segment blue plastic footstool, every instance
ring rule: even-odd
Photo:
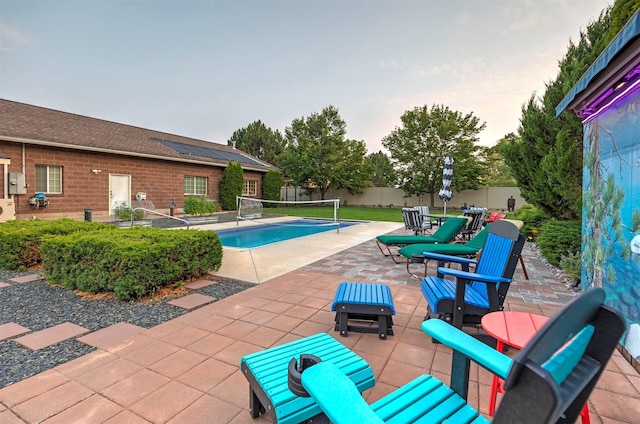
[[[387,285],[381,284],[350,282],[343,282],[338,287],[331,310],[336,312],[335,321],[336,321],[335,330],[340,332],[341,336],[347,336],[349,331],[354,331],[378,333],[380,339],[386,339],[387,335],[393,335],[393,322],[392,317],[395,313],[391,292]],[[379,326],[363,325],[349,325],[349,320],[376,321]]]

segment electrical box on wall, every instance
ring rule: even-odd
[[[25,177],[23,173],[9,172],[9,195],[23,195],[27,193],[26,188]]]

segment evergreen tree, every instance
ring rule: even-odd
[[[586,30],[581,32],[580,39],[577,44],[570,42],[566,56],[559,62],[560,70],[556,79],[546,84],[546,92],[540,97],[533,95],[523,107],[518,137],[510,140],[501,148],[506,163],[510,167],[524,198],[550,216],[560,219],[579,219],[581,215],[582,201],[582,125],[577,117],[570,113],[564,113],[556,118],[556,107],[607,45],[606,37],[610,26],[609,9],[604,10],[598,20],[588,24]]]
[[[266,200],[272,200],[279,201],[280,199],[281,188],[283,183],[283,179],[280,173],[274,170],[269,170],[265,175],[263,179],[262,189],[263,188],[262,198]]]
[[[610,26],[607,37],[607,44],[614,39],[617,34],[626,24],[629,20],[640,8],[640,0],[617,0],[614,4],[610,12],[611,20]]]
[[[267,127],[259,120],[248,125],[247,127],[236,130],[228,141],[227,144],[252,155],[270,164],[275,164],[279,155],[283,152],[284,142],[282,134],[276,130],[274,131]]]
[[[244,174],[241,165],[237,162],[230,162],[224,170],[219,189],[220,195],[220,201],[221,207],[225,210],[237,210],[236,196],[241,196],[244,188]]]

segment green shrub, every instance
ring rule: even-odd
[[[131,217],[133,212],[133,221],[142,221],[145,217],[145,213],[142,209],[133,210],[130,206],[125,203],[117,205],[113,210],[113,215],[116,220],[123,221],[131,221]]]
[[[544,222],[540,230],[540,233],[537,239],[537,243],[543,255],[551,265],[559,267],[562,256],[567,256],[581,251],[581,221],[561,221],[554,219],[549,219]]]
[[[560,264],[560,268],[567,273],[566,274],[575,279],[581,278],[582,263],[581,265],[581,253],[572,253],[568,255],[561,255]]]
[[[241,196],[244,188],[244,173],[239,163],[231,161],[224,171],[221,179],[219,188],[220,194],[220,202],[223,210],[237,210],[236,196]]]
[[[190,215],[197,216],[209,215],[219,211],[220,207],[217,203],[209,201],[203,196],[190,196],[185,199],[183,208],[185,212]]]
[[[535,241],[540,233],[540,229],[544,221],[548,219],[548,215],[536,208],[535,206],[527,204],[516,211],[514,218],[523,221],[524,224],[520,232],[530,241]]]
[[[58,220],[17,220],[0,223],[0,268],[10,270],[24,270],[41,263],[39,248],[43,238],[52,235],[61,235],[99,230],[104,228],[104,224],[79,221],[68,219]]]
[[[269,170],[265,175],[263,181],[263,187],[262,198],[266,200],[272,200],[279,201],[283,179],[280,173],[274,170]]]
[[[111,292],[124,301],[130,301],[153,293],[159,288],[202,275],[208,271],[218,270],[222,261],[222,247],[216,232],[210,231],[176,230],[172,231],[150,228],[132,228],[125,230],[108,230],[48,238],[43,241],[40,247],[44,273],[49,283],[62,285],[68,289],[92,292]]]

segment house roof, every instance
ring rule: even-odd
[[[13,141],[22,143],[107,153],[164,160],[202,164],[226,167],[229,162],[239,162],[243,169],[263,172],[278,168],[233,147],[220,144],[137,127],[2,99],[0,99],[0,140]]]
[[[556,107],[556,116],[568,108],[578,115],[583,117],[593,112],[587,109],[591,102],[606,95],[606,91],[617,85],[621,79],[633,73],[640,60],[640,11],[637,11],[604,50],[560,103]]]

